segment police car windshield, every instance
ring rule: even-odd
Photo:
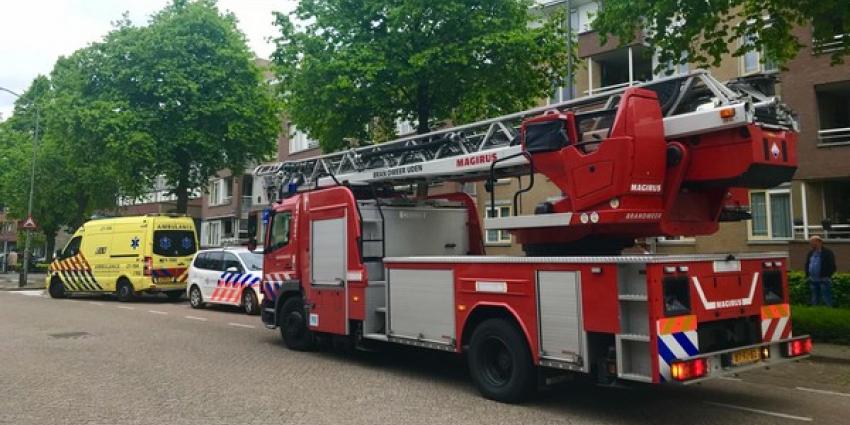
[[[245,264],[248,269],[256,271],[261,271],[263,264],[263,257],[261,254],[250,252],[244,252],[238,254]]]
[[[153,252],[157,255],[169,257],[179,257],[193,255],[196,251],[194,232],[181,230],[159,230],[154,232],[153,243]]]

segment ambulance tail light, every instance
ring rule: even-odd
[[[671,376],[678,381],[685,381],[703,377],[707,374],[708,368],[707,360],[703,358],[686,361],[674,362],[671,366]]]
[[[812,349],[812,342],[811,338],[806,338],[802,339],[796,340],[786,343],[786,357],[795,357],[805,355],[811,353]]]
[[[152,257],[145,257],[144,262],[143,274],[146,276],[150,276],[152,274],[153,264]]]

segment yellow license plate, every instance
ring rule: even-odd
[[[746,364],[757,362],[761,359],[760,352],[761,351],[757,348],[748,349],[739,351],[732,353],[732,365],[736,366]]]

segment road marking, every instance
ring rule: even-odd
[[[20,291],[9,291],[20,295],[28,296],[39,297],[40,297],[44,295],[44,291],[42,290],[22,290]]]
[[[737,410],[766,415],[793,420],[809,422],[813,421],[813,418],[809,417],[791,415],[783,413],[751,408],[743,406],[708,401],[704,401],[705,404]]]
[[[735,377],[719,377],[718,379],[738,382],[743,381],[743,379]]]
[[[104,304],[100,302],[91,302],[91,304],[101,306],[105,305]]]
[[[116,307],[120,309],[131,310],[135,310],[135,308],[134,307],[126,306],[118,306]]]
[[[810,392],[821,394],[833,395],[845,397],[850,397],[850,393],[844,393],[826,390],[809,388],[805,387],[796,387],[797,390],[805,391]]]
[[[149,313],[163,315],[168,315],[168,313],[163,311],[153,310],[148,310]]]
[[[192,316],[184,316],[184,318],[191,320],[205,321],[209,320],[207,318]]]
[[[255,326],[251,325],[243,324],[239,323],[229,322],[228,325],[237,327],[241,327],[246,328],[255,329]]]

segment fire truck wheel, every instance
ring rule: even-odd
[[[314,348],[315,344],[315,335],[308,329],[303,300],[298,296],[292,296],[283,303],[278,319],[278,323],[285,345],[289,348],[298,351],[308,351]]]
[[[502,319],[494,318],[482,322],[475,330],[471,338],[467,358],[472,379],[483,396],[500,402],[513,403],[522,401],[531,395],[536,388],[536,372],[528,346],[522,333],[514,324]]]
[[[246,314],[251,315],[255,315],[259,314],[259,304],[256,296],[252,288],[247,288],[243,290],[242,299],[242,307]]]
[[[193,285],[190,290],[189,297],[189,302],[191,307],[197,309],[203,308],[204,304],[201,292],[199,288],[195,285]]]
[[[57,278],[51,279],[51,282],[48,291],[51,298],[59,299],[66,298],[67,295],[63,283]]]
[[[120,278],[117,284],[116,293],[117,299],[121,302],[127,302],[132,301],[135,297],[135,293],[132,285],[129,281],[124,278]]]

